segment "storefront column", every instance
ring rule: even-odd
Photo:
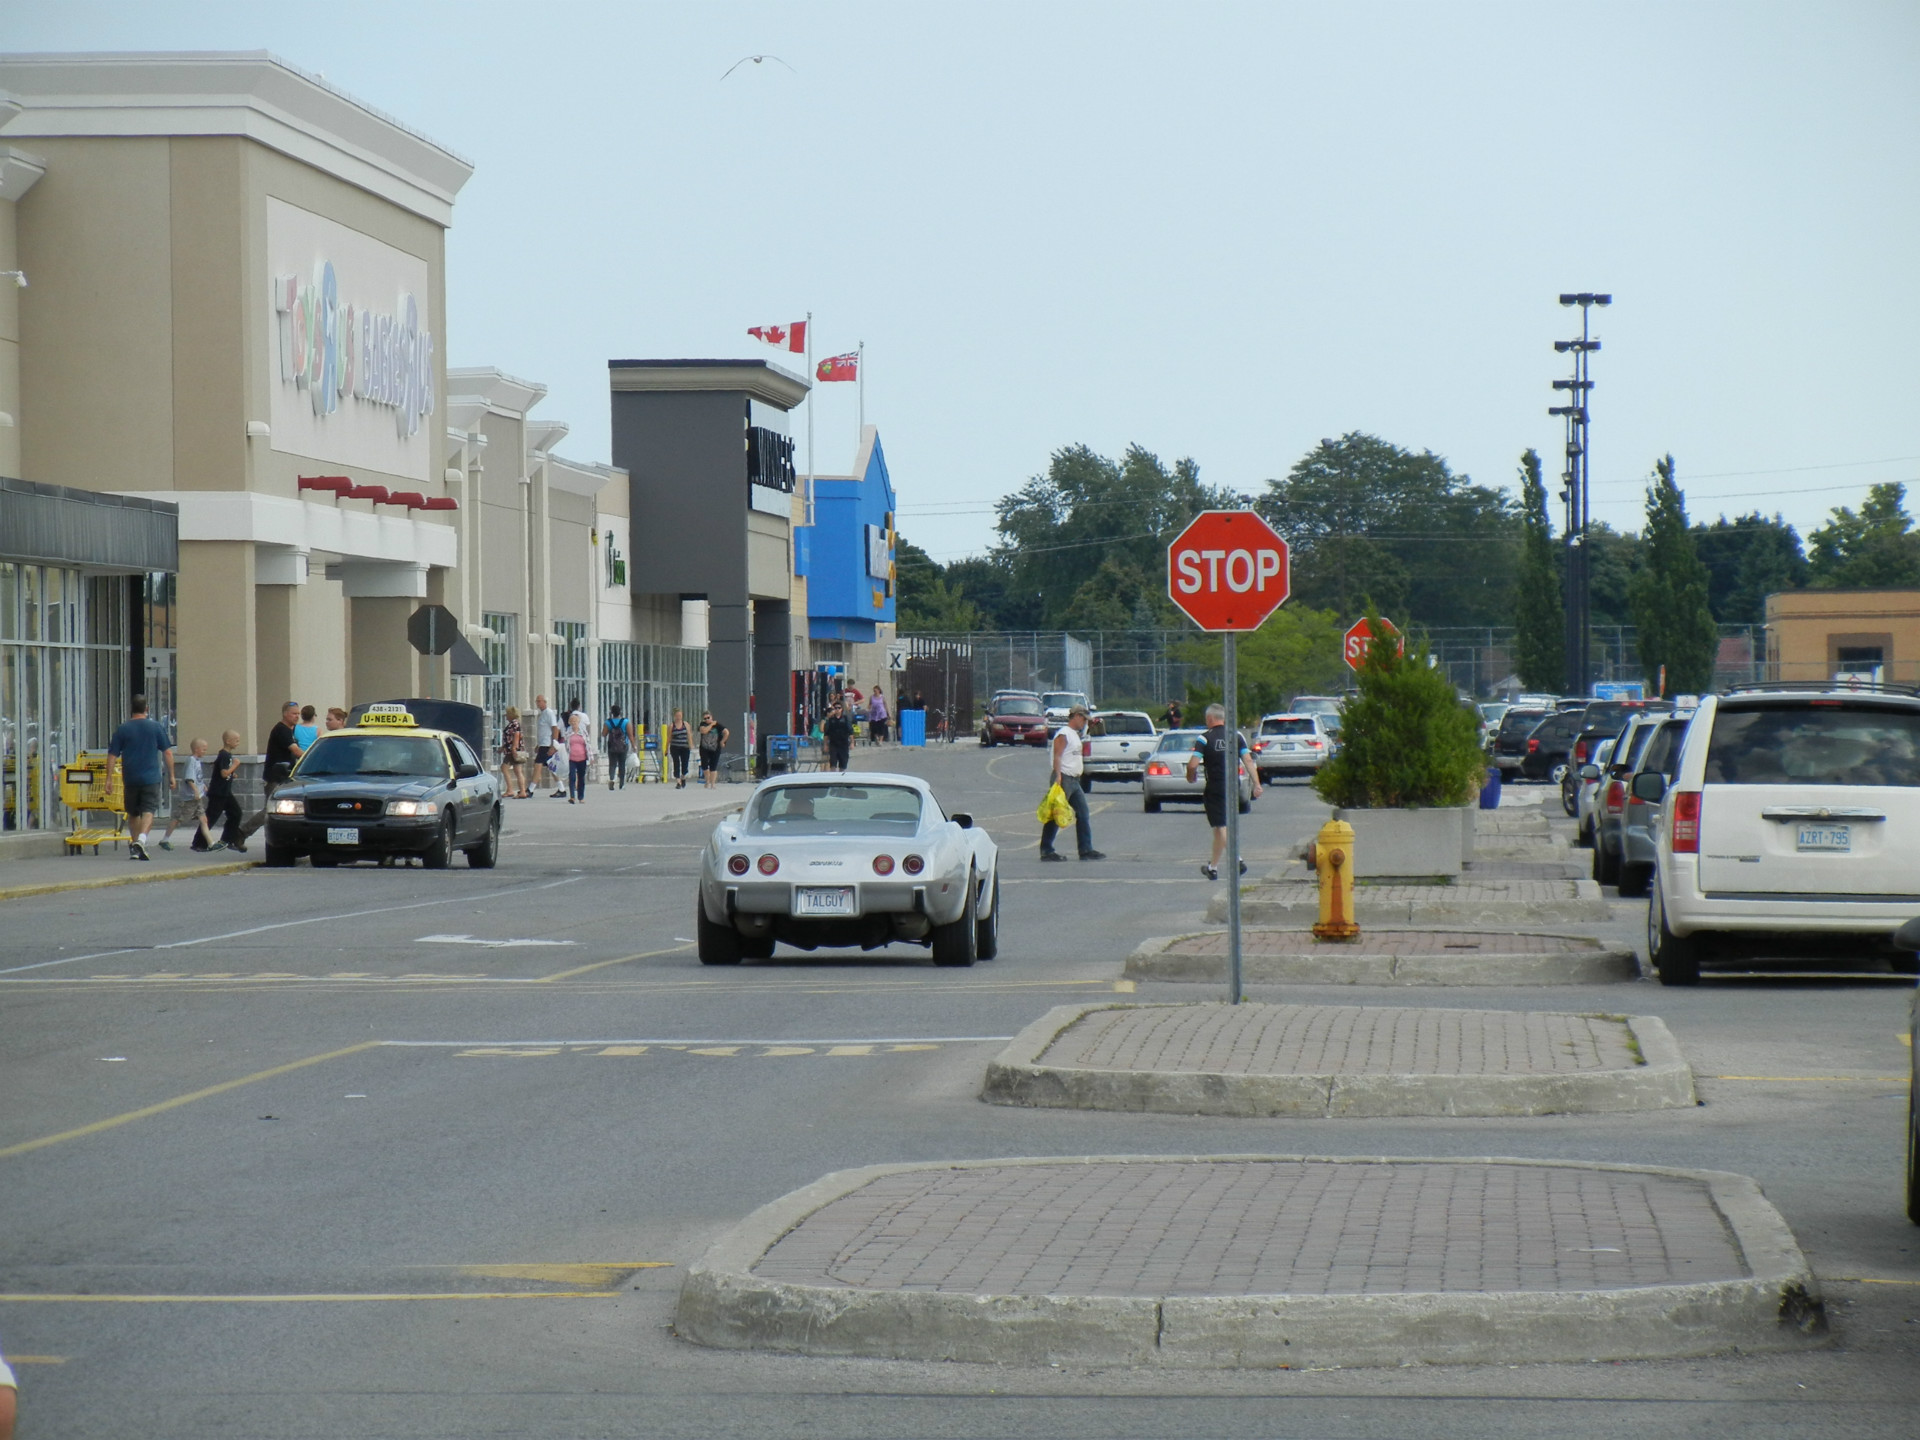
[[[410,698],[420,693],[415,653],[407,638],[407,622],[420,600],[408,597],[355,598],[349,601],[352,663],[349,704],[362,704]]]
[[[790,601],[755,600],[753,604],[754,618],[753,678],[758,737],[757,752],[764,757],[766,737],[771,734],[784,734],[789,731],[791,708],[791,634]]]
[[[710,603],[709,611],[708,676],[708,707],[716,718],[734,734],[729,748],[736,753],[747,753],[745,728],[751,681],[751,638],[749,632],[749,607],[745,604]]]
[[[254,548],[250,543],[215,541],[181,541],[177,591],[180,634],[196,638],[178,652],[179,733],[216,738],[227,728],[240,731],[243,746],[258,752],[275,715],[262,725],[258,697],[255,615]],[[130,615],[131,623],[144,623],[144,604]]]
[[[284,584],[255,584],[255,662],[258,714],[254,717],[263,737],[280,718],[281,705],[288,699],[301,699],[295,688],[294,657],[297,643],[293,609],[295,587]]]

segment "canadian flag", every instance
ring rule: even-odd
[[[749,327],[747,334],[772,346],[785,348],[791,352],[805,354],[807,346],[806,340],[807,322],[803,320],[786,326],[776,325]]]

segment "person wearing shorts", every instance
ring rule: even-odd
[[[171,851],[173,847],[171,838],[176,828],[184,824],[194,832],[189,849],[203,853],[209,848],[210,836],[204,817],[207,791],[205,771],[206,741],[196,736],[190,742],[184,782],[176,791],[168,827],[159,844],[162,849]]]
[[[699,727],[699,747],[701,777],[705,787],[711,789],[717,786],[721,756],[731,731],[714,719],[710,712],[705,712]]]
[[[108,745],[111,766],[121,773],[129,840],[129,857],[136,861],[150,861],[145,842],[162,799],[164,779],[173,775],[174,759],[170,741],[164,728],[149,718],[146,696],[134,695],[130,704],[130,718],[116,729]]]
[[[1208,880],[1217,880],[1220,862],[1228,844],[1226,805],[1238,802],[1237,770],[1246,768],[1243,757],[1237,767],[1228,760],[1229,743],[1226,731],[1224,706],[1215,703],[1206,709],[1207,727],[1202,749],[1191,754],[1187,763],[1188,783],[1194,782],[1196,768],[1205,767],[1203,801],[1213,838],[1210,861],[1200,868]],[[1239,758],[1249,752],[1245,739],[1236,733],[1234,738]],[[1258,798],[1262,790],[1256,771],[1250,774],[1252,796]],[[1240,863],[1240,873],[1247,873],[1244,858]]]

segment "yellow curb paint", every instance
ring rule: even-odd
[[[105,888],[130,884],[172,881],[205,876],[233,874],[256,868],[258,861],[249,860],[212,865],[157,871],[141,871],[117,876],[0,888],[0,902],[79,890]]]
[[[672,1262],[640,1261],[636,1262],[601,1262],[566,1264],[524,1264],[468,1265],[456,1267],[457,1273],[473,1278],[514,1279],[575,1286],[597,1290],[608,1290],[621,1277],[642,1269],[672,1268]]]
[[[248,1085],[290,1073],[307,1067],[380,1047],[381,1041],[368,1041],[271,1068],[73,1129],[0,1149],[0,1159],[23,1154],[66,1141],[81,1138],[158,1114]]]
[[[730,1057],[738,1055],[742,1047],[735,1046],[690,1047],[688,1053],[707,1056]]]
[[[815,1054],[813,1047],[793,1046],[773,1046],[761,1051],[762,1058],[773,1057],[785,1057]]]
[[[1906,1076],[1827,1076],[1805,1075],[1713,1075],[1702,1078],[1733,1081],[1874,1084],[1906,1082],[1910,1077]]]
[[[592,963],[541,977],[541,983],[550,983],[612,966],[684,951],[692,947],[686,945],[679,945],[663,949],[638,953]]]
[[[829,1056],[870,1056],[873,1052],[873,1045],[837,1045],[829,1048],[825,1053]]]
[[[172,1303],[243,1304],[252,1303],[333,1303],[356,1302],[533,1300],[538,1299],[572,1300],[618,1298],[619,1291],[551,1291],[547,1292],[461,1292],[234,1295],[0,1294],[0,1304],[65,1303],[167,1304]]]

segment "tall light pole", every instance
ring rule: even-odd
[[[1553,342],[1556,353],[1573,355],[1574,374],[1570,379],[1552,381],[1554,390],[1570,392],[1571,404],[1550,407],[1549,413],[1567,420],[1566,461],[1561,498],[1566,502],[1565,547],[1566,681],[1569,695],[1588,696],[1592,681],[1590,606],[1590,568],[1587,541],[1590,512],[1590,392],[1589,355],[1601,349],[1601,341],[1590,337],[1590,307],[1611,305],[1611,294],[1579,292],[1558,295],[1562,307],[1580,307],[1582,325],[1579,339]]]

